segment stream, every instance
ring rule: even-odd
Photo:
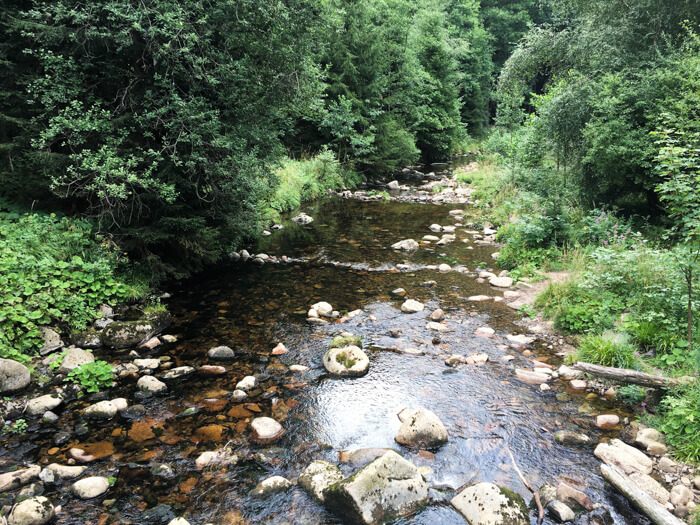
[[[206,350],[224,344],[236,350],[237,360],[225,364],[228,373],[217,377],[190,376],[171,386],[166,395],[134,400],[135,382],[124,381],[108,395],[144,405],[145,414],[89,424],[89,432],[76,435],[80,411],[66,412],[52,427],[43,426],[3,444],[4,457],[42,462],[69,463],[68,448],[88,444],[93,451],[104,451],[104,458],[88,464],[91,473],[116,477],[115,485],[101,501],[78,501],[60,487],[46,491],[56,505],[62,505],[56,524],[162,523],[181,515],[194,524],[327,524],[343,522],[295,487],[266,499],[253,499],[248,493],[262,480],[275,474],[294,480],[309,463],[320,458],[335,463],[348,475],[364,463],[357,449],[391,448],[425,470],[432,501],[423,511],[393,523],[404,525],[464,524],[466,520],[448,503],[461,487],[487,480],[532,499],[511,465],[508,450],[532,486],[566,482],[609,510],[616,524],[649,523],[604,483],[592,447],[577,449],[556,444],[552,433],[563,428],[585,434],[596,440],[617,437],[619,430],[603,431],[595,427],[595,415],[614,412],[624,418],[631,415],[619,402],[569,388],[567,380],[551,380],[549,392],[515,379],[513,368],[532,369],[534,358],[559,367],[558,336],[540,336],[528,349],[508,347],[507,334],[528,334],[519,314],[501,301],[469,302],[470,295],[503,296],[503,292],[478,279],[478,269],[492,268],[496,246],[475,244],[467,230],[469,203],[437,204],[415,200],[367,201],[331,196],[301,208],[315,220],[306,226],[284,220],[283,228],[262,239],[250,252],[289,257],[289,263],[226,262],[189,280],[170,285],[167,305],[175,320],[167,332],[178,339],[141,354],[148,357],[169,356],[174,366],[211,364]],[[450,442],[432,453],[410,450],[393,441],[400,424],[397,413],[406,407],[425,407],[436,413],[447,428]],[[360,336],[371,363],[365,377],[340,379],[330,377],[320,362],[332,338],[343,331]],[[420,242],[431,224],[452,225],[461,221],[448,213],[455,208],[467,211],[448,246],[423,243],[413,255],[391,250],[392,243],[411,238]],[[282,423],[287,435],[273,445],[253,445],[248,438],[248,420],[263,414]],[[197,469],[193,462],[202,452],[226,446],[244,459],[234,466]],[[361,313],[345,322],[309,323],[306,318],[310,305],[325,300],[342,314],[360,309]],[[257,375],[260,383],[242,403],[230,398],[237,382],[247,375]],[[446,367],[446,356],[487,353],[488,363]],[[449,329],[438,333],[425,328],[431,311],[443,308]],[[404,314],[399,308],[407,297],[426,304],[423,312]],[[494,337],[478,337],[474,331],[487,325],[495,330]],[[70,441],[56,445],[57,431],[70,432]],[[109,397],[100,394],[85,397],[84,406]],[[281,356],[270,352],[280,342],[289,350]],[[451,272],[441,273],[433,265],[450,264]],[[294,364],[310,367],[301,373],[288,370]],[[450,171],[455,165],[432,167],[433,171]],[[398,194],[412,197],[415,186]],[[405,297],[393,292],[402,287]]]

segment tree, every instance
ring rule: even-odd
[[[69,207],[95,219],[103,230],[112,232],[127,250],[172,272],[200,267],[260,228],[257,206],[274,184],[269,167],[281,154],[280,137],[295,119],[313,109],[320,95],[320,72],[314,59],[318,33],[327,23],[320,4],[309,0],[237,0],[184,2],[153,0],[137,3],[102,0],[89,3],[62,0],[31,5],[14,13],[23,29],[25,54],[12,57],[11,69],[18,70],[27,59],[38,65],[39,73],[19,81],[32,108],[21,113],[33,123],[25,136],[11,131],[13,141],[24,140],[25,159],[33,158],[2,172],[2,180],[16,180],[38,166],[50,176],[43,183]],[[33,150],[26,148],[29,136]]]

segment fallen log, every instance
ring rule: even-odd
[[[637,487],[626,474],[616,467],[602,463],[600,467],[603,478],[612,485],[620,492],[641,512],[645,515],[656,525],[685,525],[683,521],[677,518],[651,496]]]
[[[687,376],[676,378],[672,378],[653,375],[633,370],[602,366],[584,362],[579,362],[571,366],[572,368],[590,374],[624,383],[656,388],[663,387],[671,387],[695,382],[695,378]]]

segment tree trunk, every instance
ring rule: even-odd
[[[674,516],[662,505],[645,492],[640,489],[618,468],[607,464],[600,464],[601,472],[605,480],[607,481],[623,494],[637,509],[645,515],[656,525],[685,525],[684,522]]]
[[[656,388],[678,386],[678,385],[691,383],[696,380],[692,377],[686,376],[678,378],[670,378],[662,376],[657,376],[645,373],[627,369],[608,367],[582,362],[578,362],[571,367],[577,370],[624,383]]]
[[[687,285],[688,289],[688,297],[687,316],[688,320],[687,333],[687,338],[689,345],[689,351],[692,352],[693,350],[692,318],[692,278],[693,270],[691,266],[687,271],[686,276]]]

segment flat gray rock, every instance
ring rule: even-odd
[[[29,368],[16,361],[8,359],[0,359],[0,392],[7,393],[19,391],[27,387],[31,381]]]

